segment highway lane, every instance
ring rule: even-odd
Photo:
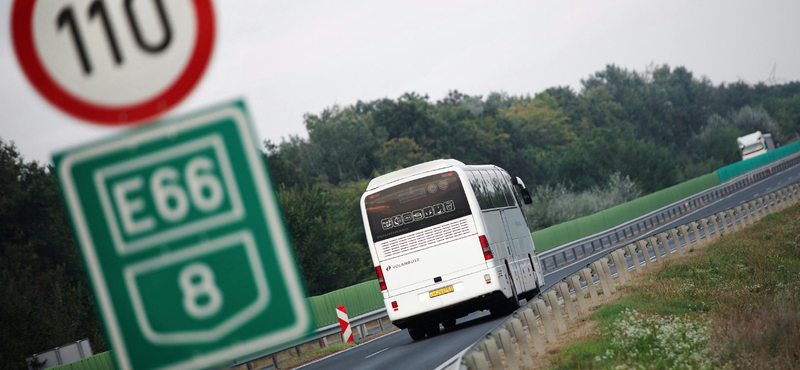
[[[441,335],[414,342],[405,329],[378,339],[302,367],[307,370],[328,369],[375,369],[386,368],[433,369],[457,354],[495,326],[505,318],[493,318],[485,311],[477,311],[457,321],[456,327],[442,331]],[[800,166],[796,166],[748,187],[677,219],[666,225],[650,231],[645,235],[651,235],[717,213],[751,199],[767,194],[789,184],[800,181]],[[546,289],[585,266],[586,262],[577,262],[565,268],[546,275]],[[628,264],[632,265],[630,258]],[[674,250],[674,245],[669,246]]]
[[[303,367],[302,370],[345,369],[433,369],[473,343],[477,339],[499,323],[504,317],[496,318],[489,315],[488,311],[476,311],[466,317],[457,320],[457,325],[450,329],[443,329],[440,335],[413,342],[406,330],[399,331],[374,340]]]

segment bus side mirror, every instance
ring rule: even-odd
[[[530,193],[526,187],[525,186],[523,181],[518,177],[512,177],[511,182],[512,180],[512,185],[515,185],[519,191],[519,192],[522,197],[523,203],[526,204],[531,204],[532,202],[532,198]]]
[[[532,198],[530,193],[527,188],[521,187],[520,190],[524,204],[531,204],[532,202]]]

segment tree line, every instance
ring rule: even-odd
[[[374,271],[368,251],[358,202],[370,178],[436,158],[454,158],[469,164],[495,164],[522,178],[534,192],[535,206],[528,209],[530,227],[536,229],[592,213],[712,171],[740,159],[735,138],[757,130],[771,133],[779,145],[795,140],[800,132],[800,81],[776,85],[738,83],[714,85],[707,79],[696,77],[684,67],[651,66],[642,72],[609,65],[583,79],[578,89],[554,87],[532,95],[514,96],[501,92],[473,96],[454,90],[438,101],[416,93],[341,106],[335,105],[303,117],[308,137],[292,136],[279,143],[265,141],[263,149],[309,294],[316,295],[374,278]],[[51,169],[36,162],[26,162],[12,142],[0,140],[0,364],[6,369],[23,369],[26,356],[79,339],[89,337],[96,352],[106,349],[75,244]]]

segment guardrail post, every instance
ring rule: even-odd
[[[559,291],[564,302],[564,305],[567,311],[570,321],[575,321],[577,318],[577,313],[574,306],[567,284],[563,283],[559,283],[557,286],[557,290]]]
[[[513,319],[506,323],[507,330],[513,332],[516,340],[517,346],[519,348],[520,356],[523,360],[523,365],[526,367],[533,367],[534,365],[533,358],[531,353],[531,349],[527,340],[526,334],[523,330],[521,323],[519,319]]]
[[[793,202],[791,203],[796,204],[798,203],[798,196],[800,196],[800,188],[797,183],[793,184],[789,187],[792,189]]]
[[[592,267],[594,272],[598,277],[602,290],[604,296],[610,296],[610,290],[608,282],[606,279],[602,266],[599,261],[592,262]]]
[[[760,219],[756,205],[756,201],[754,200],[750,200],[752,201],[747,202],[748,206],[748,216],[752,218],[751,223],[754,223]],[[749,213],[751,211],[752,211],[752,215],[751,217]]]
[[[578,304],[580,308],[583,313],[588,313],[588,307],[585,300],[583,292],[581,288],[580,279],[578,275],[572,275],[567,280],[570,288],[574,290]]]
[[[584,281],[587,285],[588,290],[593,303],[598,303],[599,299],[594,283],[592,275],[592,270],[589,268],[585,268],[580,270],[580,274]]]
[[[671,251],[669,247],[668,241],[666,237],[666,233],[661,232],[657,234],[657,238],[661,243],[665,253],[663,258],[667,259],[671,258]]]
[[[487,362],[485,357],[483,353],[479,351],[471,354],[466,357],[467,361],[467,368],[477,370],[488,370]]]
[[[710,244],[711,241],[716,239],[719,235],[719,233],[714,230],[715,226],[709,219],[705,218],[704,218],[702,219],[701,220],[701,224],[705,226],[704,228],[707,240]],[[713,230],[714,232],[713,237],[711,233]]]
[[[624,276],[624,281],[621,282],[624,283],[631,279],[629,268],[627,264],[627,261],[624,255],[624,249],[618,249],[610,254],[617,256],[617,260],[615,260],[615,268],[618,274],[622,273]],[[617,262],[618,259],[619,265]]]
[[[655,255],[657,263],[662,263],[662,260],[660,251],[658,247],[658,244],[655,237],[649,237],[647,240],[648,242],[651,246]]]
[[[647,250],[646,241],[644,240],[639,240],[637,243],[638,246],[640,251],[642,252],[644,261],[645,261],[645,267],[649,268],[651,267],[651,263],[649,251]]]
[[[765,203],[764,205],[763,197],[759,197],[755,199],[756,204],[758,205],[758,209],[755,209],[755,211],[760,211],[758,215],[759,220],[763,218],[766,214]]]
[[[742,220],[742,224],[745,228],[750,225],[754,224],[753,220],[752,219],[749,214],[748,205],[747,201],[734,208],[738,208],[740,217],[742,217],[741,220]]]
[[[781,203],[780,209],[782,210],[786,208],[787,208],[788,199],[788,195],[786,193],[785,189],[778,189],[777,192],[780,199]],[[784,196],[786,196],[786,200],[784,200]]]
[[[678,234],[678,230],[677,228],[673,228],[669,230],[669,232],[670,236],[676,249],[674,253],[674,254],[679,255],[680,255],[680,242],[681,244]],[[673,253],[670,249],[670,253],[672,254]]]
[[[682,255],[683,251],[691,247],[691,241],[689,237],[689,233],[688,229],[686,225],[681,225],[677,228],[680,230],[682,237],[683,235],[684,242],[683,246],[680,248],[678,248],[678,251],[679,255]]]
[[[726,217],[725,213],[720,211],[717,215],[717,216],[722,225],[722,227],[724,230],[724,234],[726,235],[730,233],[730,231]]]
[[[774,212],[776,208],[776,204],[775,197],[773,193],[771,193],[764,196],[767,198],[767,206],[769,210],[769,214]]]
[[[637,252],[636,251],[636,247],[632,244],[628,244],[625,248],[628,252],[628,253],[631,257],[635,270],[638,274],[642,272],[642,267],[641,267]]]
[[[608,259],[604,257],[605,258],[600,258],[599,261],[602,267],[607,279],[609,287],[609,293],[612,294],[616,292],[615,283],[608,264]]]
[[[519,370],[519,363],[508,331],[502,328],[499,332],[500,339],[502,344],[503,351],[507,367],[512,370]]]
[[[695,237],[696,244],[699,246],[704,244],[698,229],[697,224],[697,223],[693,221],[689,223],[689,226],[691,230]]]
[[[556,342],[556,336],[552,321],[547,309],[544,301],[540,300],[536,300],[532,306],[532,307],[539,316],[542,323],[544,327],[547,340],[551,343]]]
[[[732,228],[734,232],[738,231],[739,230],[739,226],[737,225],[733,209],[729,209],[726,211],[728,218],[730,218]]]
[[[753,219],[750,215],[749,208],[749,204],[748,202],[744,202],[739,206],[740,210],[740,214],[742,214],[743,213],[746,217],[746,221],[743,225],[751,225],[755,224]]]
[[[615,253],[613,252],[608,255],[610,256],[617,273],[618,277],[620,281],[620,284],[625,284],[623,283],[627,282],[627,278],[622,270],[623,270],[622,265],[622,264],[619,260],[619,256]]]
[[[494,339],[486,339],[482,344],[482,349],[488,356],[493,369],[503,369],[504,367],[500,358],[499,354],[499,350],[497,345]]]
[[[550,290],[544,296],[546,301],[550,306],[554,317],[556,322],[556,326],[560,334],[567,330],[565,322],[562,311],[559,303],[554,291]]]
[[[529,310],[523,310],[521,312],[526,322],[527,322],[528,330],[531,336],[535,349],[539,355],[544,355],[546,351],[543,340],[539,331],[538,325],[535,318],[533,311]],[[493,363],[493,368],[501,369],[503,367],[494,367]]]

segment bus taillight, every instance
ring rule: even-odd
[[[483,253],[485,260],[489,260],[493,258],[493,255],[488,242],[487,238],[483,235],[482,234],[479,238],[479,239]]]
[[[382,290],[383,291],[387,290],[387,289],[382,271],[381,266],[377,266],[375,267],[381,291]]]

